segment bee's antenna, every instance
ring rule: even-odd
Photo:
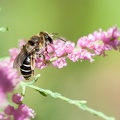
[[[53,35],[58,35],[58,33],[50,33]]]
[[[57,35],[59,34],[57,33],[51,33],[52,37],[59,39],[65,42],[66,42],[66,40],[56,36]]]
[[[66,42],[66,40],[59,37],[55,37],[57,38],[65,42]]]

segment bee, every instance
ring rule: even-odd
[[[23,76],[26,80],[29,80],[32,74],[34,77],[35,61],[36,57],[37,59],[37,53],[40,52],[41,52],[41,55],[43,51],[47,51],[47,45],[49,44],[53,44],[53,36],[55,35],[51,34],[50,34],[46,32],[41,32],[39,33],[37,34],[39,35],[32,36],[25,45],[23,45],[20,52],[16,58],[15,59],[13,64],[13,68],[20,68],[20,71]]]

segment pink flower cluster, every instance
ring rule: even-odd
[[[22,102],[23,98],[24,97],[19,94],[14,94],[12,97],[12,101],[19,106],[16,108],[15,109],[12,105],[8,105],[5,109],[4,112],[0,113],[0,120],[12,120],[10,119],[19,120],[31,120],[29,119],[34,118],[35,114],[35,112],[30,108],[24,104]]]
[[[112,27],[106,31],[102,31],[102,29],[98,29],[100,30],[94,32],[93,34],[89,34],[88,36],[84,36],[79,39],[76,45],[75,44],[75,43],[68,41],[65,42],[61,40],[54,40],[53,45],[49,46],[48,52],[49,53],[44,56],[50,56],[48,57],[47,57],[46,61],[50,61],[53,65],[54,66],[59,67],[57,68],[62,68],[63,66],[67,66],[66,59],[67,58],[68,58],[74,62],[78,61],[79,60],[89,60],[90,62],[94,61],[93,57],[98,55],[102,55],[104,56],[106,55],[105,52],[113,49],[118,50],[120,46],[120,42],[119,40],[120,34],[120,30],[116,27]],[[39,64],[44,65],[40,61],[37,61],[36,64]],[[42,68],[44,66],[37,66],[38,68]],[[51,55],[49,54],[52,53]]]
[[[120,45],[120,41],[119,43],[118,39],[120,36],[120,31],[117,27],[113,27],[111,28],[106,31],[102,31],[102,29],[98,30],[100,31],[96,31],[92,34],[90,34],[87,36],[81,37],[78,41],[77,45],[83,49],[86,49],[93,50],[95,55],[100,55],[105,53],[105,51],[114,49],[117,50]]]
[[[14,68],[13,70],[12,64],[9,59],[7,59],[3,61],[0,61],[0,103],[3,103],[1,104],[0,104],[0,108],[4,106],[5,105],[7,101],[6,102],[6,97],[7,93],[12,92],[17,85],[19,83],[20,79],[18,75],[16,70]]]
[[[94,61],[93,57],[97,55],[102,55],[106,56],[105,51],[111,50],[113,49],[118,50],[120,46],[120,41],[118,40],[120,36],[120,31],[117,27],[113,27],[109,29],[106,31],[102,31],[101,29],[98,31],[96,31],[92,34],[87,35],[89,36],[84,36],[79,39],[77,43],[76,47],[72,53],[68,54],[68,57],[74,62],[80,60],[90,60],[90,62]]]
[[[67,66],[66,58],[68,58],[74,62],[78,61],[79,60],[89,60],[90,62],[94,61],[93,57],[98,55],[102,55],[104,56],[106,55],[105,52],[113,49],[118,50],[120,46],[120,41],[118,40],[120,36],[120,31],[117,27],[113,27],[109,29],[106,31],[101,30],[103,29],[99,29],[99,30],[94,32],[93,34],[89,34],[88,36],[84,36],[82,37],[78,40],[76,46],[75,43],[68,41],[65,42],[59,39],[60,40],[54,40],[52,46],[51,44],[47,46],[47,50],[49,51],[43,51],[41,55],[41,57],[36,59],[36,68],[40,68],[41,69],[45,67],[50,63],[52,63],[52,65],[56,67],[61,68],[64,66]],[[11,59],[14,60],[18,53],[19,53],[20,49],[19,49],[14,48],[10,50]],[[45,61],[44,59],[45,57]]]

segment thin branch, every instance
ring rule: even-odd
[[[91,113],[104,119],[105,120],[115,120],[115,118],[107,116],[103,113],[95,110],[86,106],[86,103],[88,103],[84,100],[73,100],[61,95],[61,94],[56,92],[52,92],[51,90],[41,88],[33,85],[25,82],[21,82],[21,85],[27,87],[29,87],[41,93],[43,94],[41,95],[45,94],[43,95],[50,95],[51,97],[60,99],[69,103],[70,104],[72,104],[83,110],[87,111]]]

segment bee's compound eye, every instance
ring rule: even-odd
[[[45,35],[45,39],[48,39],[50,37],[47,35]]]
[[[35,44],[33,41],[29,40],[28,43],[32,46],[36,45]]]
[[[32,36],[30,40],[35,41],[33,42],[38,42],[40,38],[37,36],[33,36],[33,38]]]
[[[46,35],[45,34],[45,39],[48,44],[50,43],[51,45],[52,41],[52,38],[50,36]]]
[[[37,36],[33,36],[33,38],[32,36],[28,42],[31,46],[33,46],[38,45],[40,38]]]

